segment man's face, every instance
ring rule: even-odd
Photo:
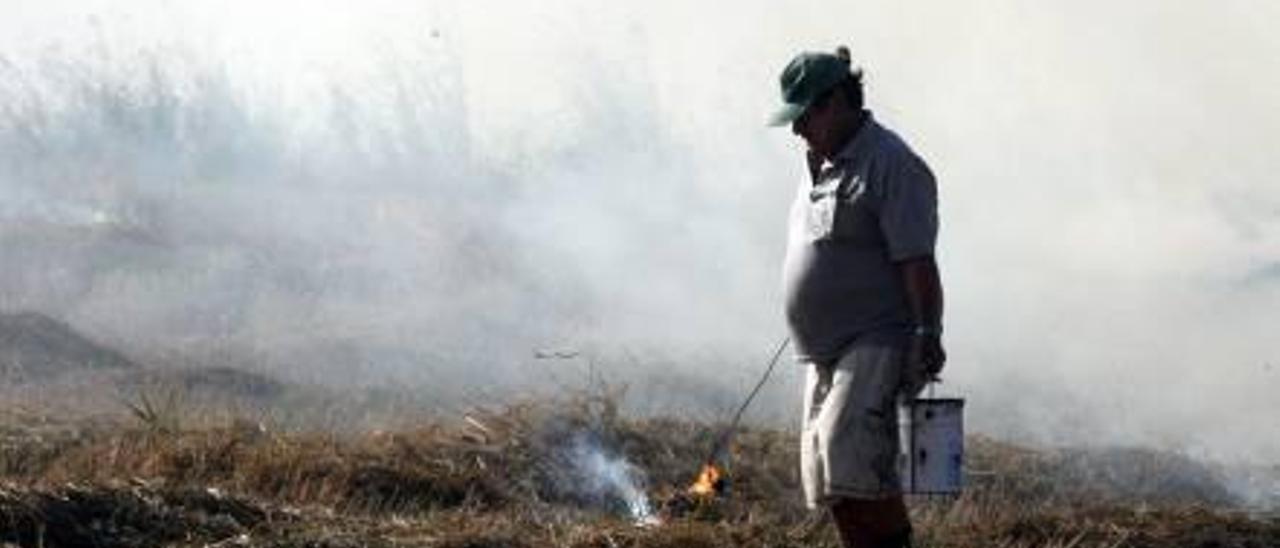
[[[798,118],[792,124],[793,133],[804,139],[810,149],[826,158],[830,158],[836,151],[832,150],[836,145],[834,141],[836,125],[839,109],[840,97],[836,90],[831,90],[820,97]]]

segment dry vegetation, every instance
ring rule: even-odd
[[[341,392],[288,384],[234,367],[148,368],[78,335],[68,326],[33,314],[0,316],[0,357],[10,364],[0,375],[0,545],[63,547],[228,546],[636,547],[837,546],[829,523],[800,504],[793,432],[745,428],[735,437],[726,463],[730,489],[721,497],[702,499],[684,494],[717,434],[718,425],[686,419],[632,416],[619,411],[623,393],[598,386],[592,393],[444,413],[413,392],[369,389]],[[1280,516],[1248,511],[1225,485],[1223,471],[1178,454],[1138,449],[1033,450],[981,437],[969,439],[969,489],[958,499],[912,500],[920,547],[1280,547]],[[659,523],[638,523],[623,493],[601,487],[603,480],[638,478]]]
[[[732,447],[728,496],[686,504],[679,491],[690,481],[715,432],[710,425],[671,419],[633,419],[618,413],[616,393],[529,403],[450,416],[395,431],[349,432],[284,431],[258,421],[228,418],[220,424],[189,420],[179,406],[138,400],[113,417],[61,422],[34,412],[6,415],[0,439],[0,541],[26,546],[437,546],[441,547],[630,546],[673,547],[783,546],[836,546],[831,526],[799,505],[792,434],[777,430],[743,429]],[[1280,547],[1280,518],[1239,510],[1213,470],[1179,455],[1148,451],[1038,452],[979,437],[970,439],[971,490],[957,500],[915,500],[919,546],[1093,547],[1130,546]],[[613,454],[623,455],[648,477],[647,491],[665,519],[657,526],[638,526],[617,498],[564,484],[587,479],[564,473],[563,448],[584,436]]]

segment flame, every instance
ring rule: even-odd
[[[696,481],[688,487],[687,491],[691,494],[701,496],[710,496],[718,494],[722,485],[722,473],[713,463],[707,463],[702,468]]]

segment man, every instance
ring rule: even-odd
[[[806,142],[809,179],[801,184],[791,210],[784,277],[787,317],[799,360],[806,369],[802,438],[802,480],[809,506],[829,509],[845,547],[901,547],[910,545],[911,526],[902,494],[898,470],[898,403],[914,397],[941,369],[946,357],[941,344],[942,289],[933,255],[938,228],[936,186],[929,168],[897,135],[880,125],[863,106],[862,72],[850,70],[847,50],[841,47],[836,54],[802,52],[787,65],[780,78],[784,106],[771,120],[773,125],[787,125]]]

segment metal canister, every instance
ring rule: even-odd
[[[904,492],[912,494],[948,495],[959,494],[963,487],[964,444],[963,415],[964,400],[960,398],[921,398],[904,404],[900,414],[900,426],[902,449],[899,459],[899,466]]]

